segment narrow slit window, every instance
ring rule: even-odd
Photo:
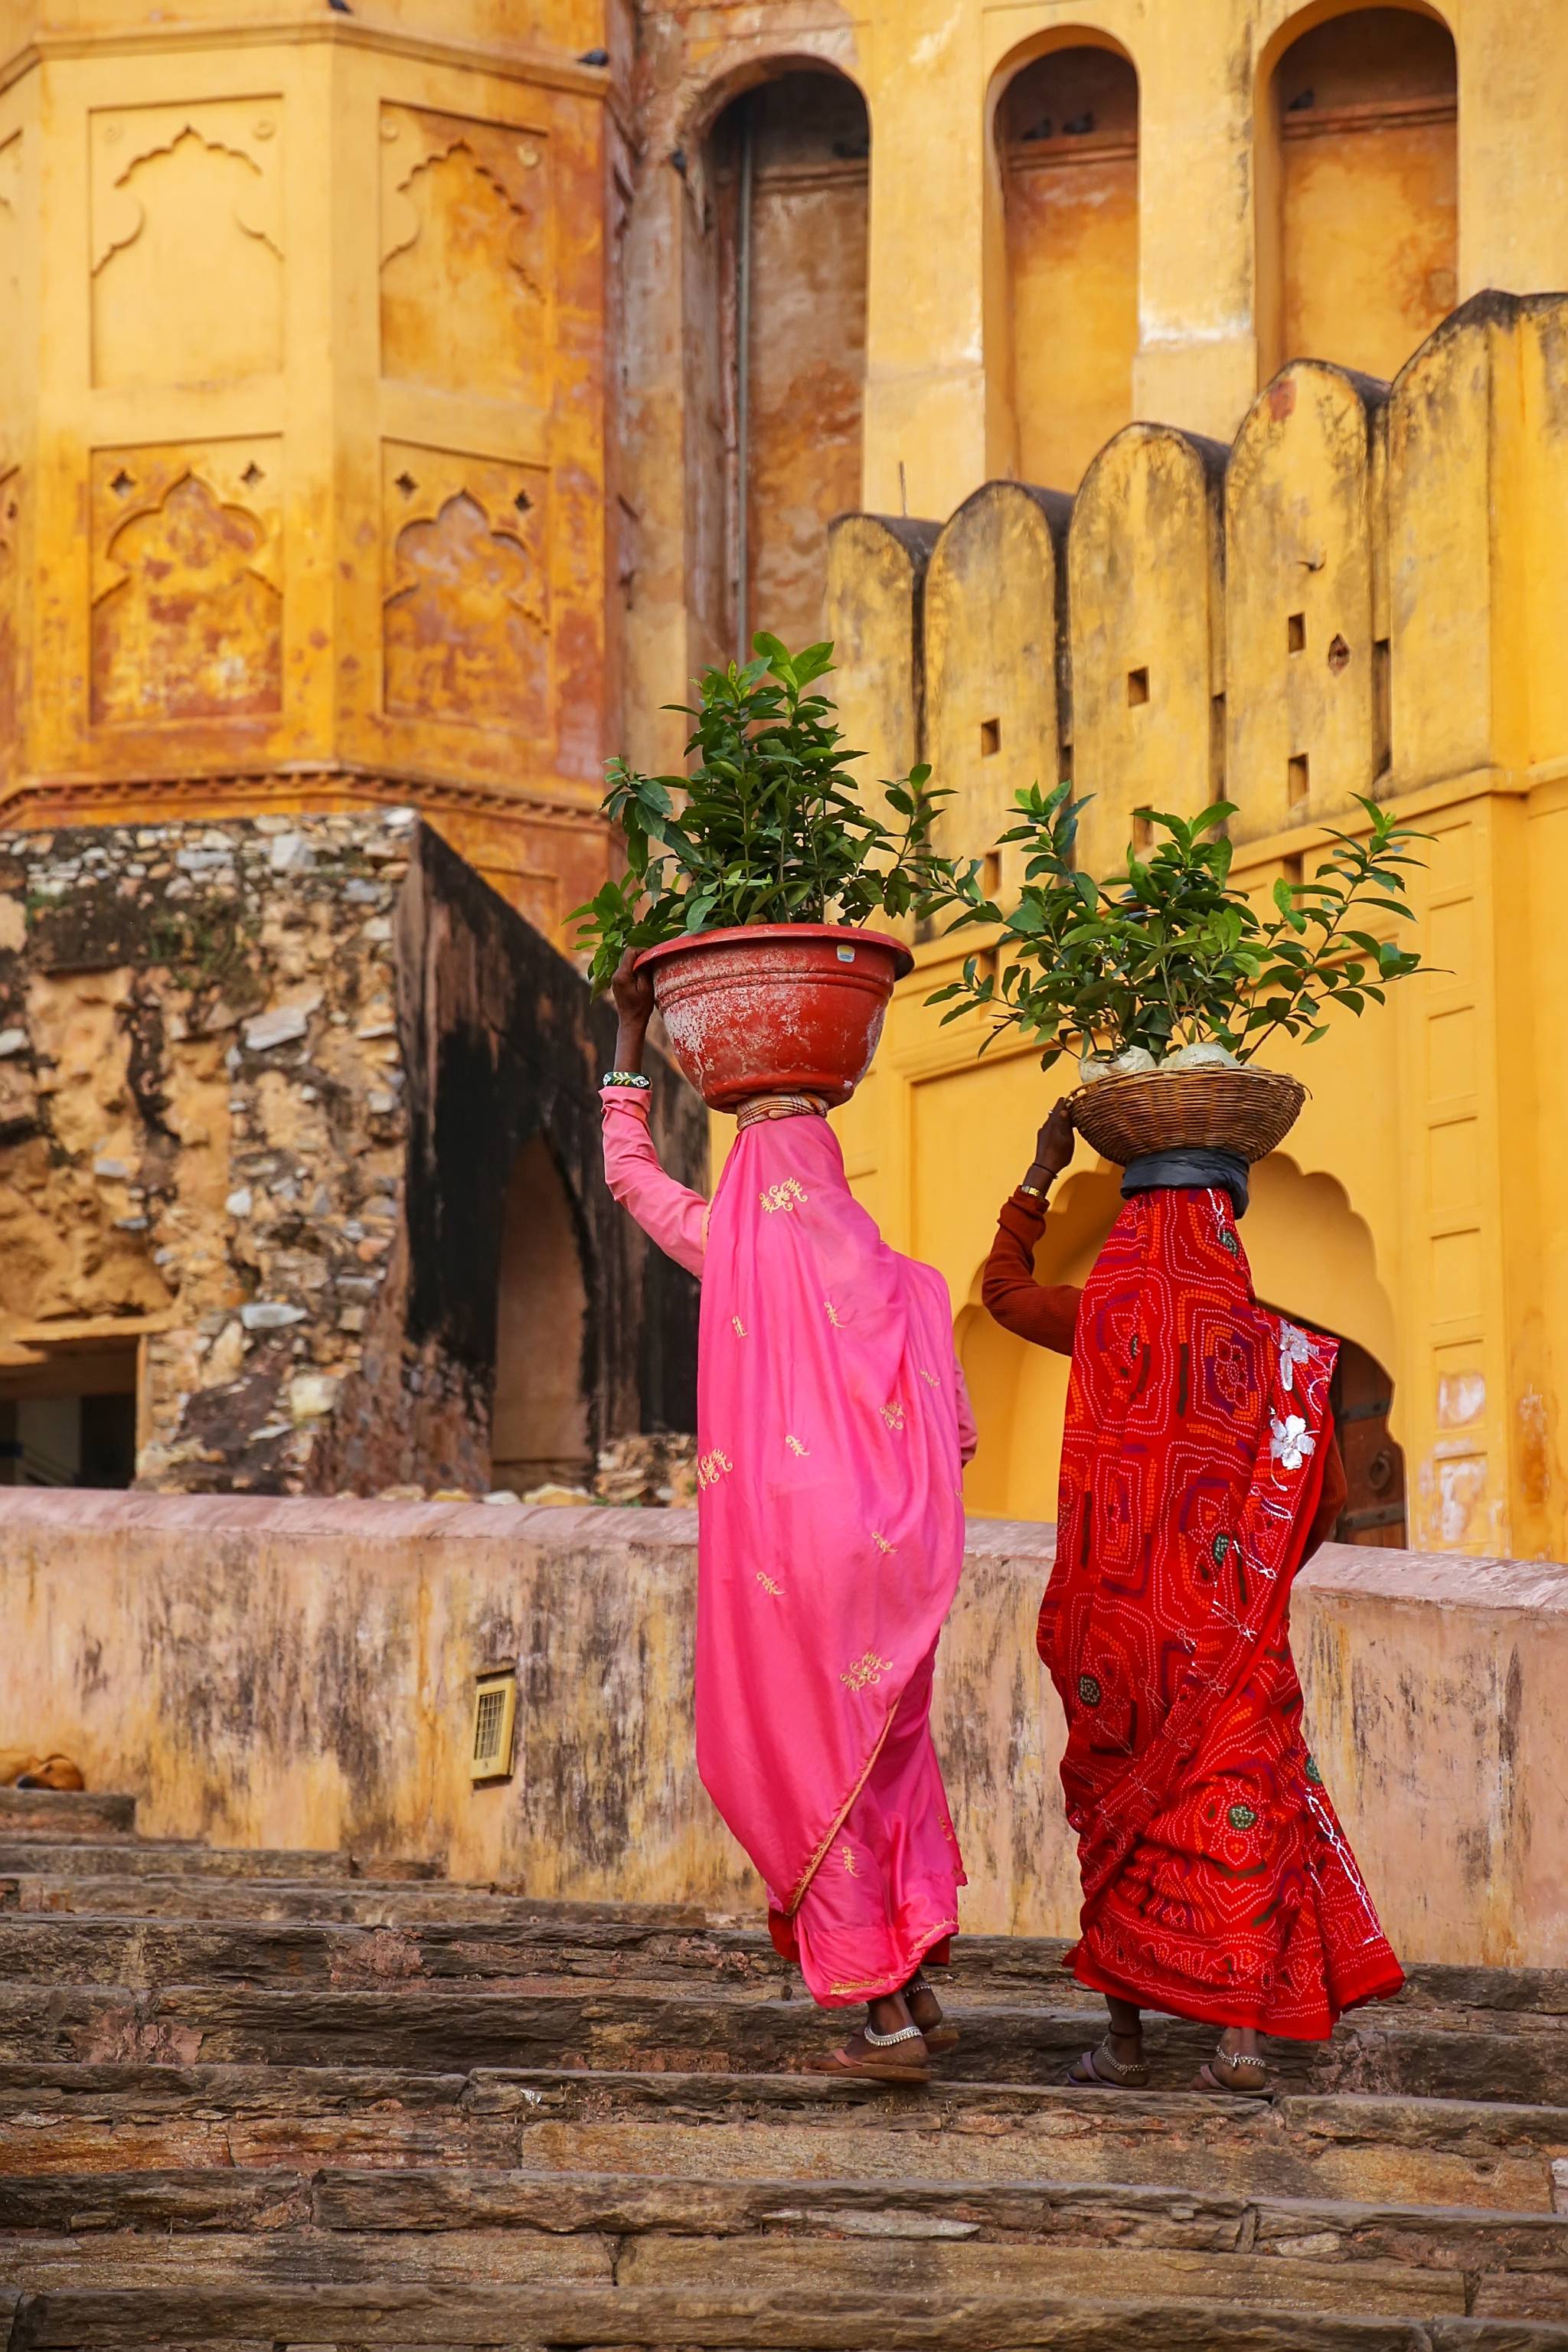
[[[1147,667],[1129,670],[1127,677],[1127,700],[1129,707],[1134,708],[1145,705],[1150,701],[1150,674]]]
[[[1294,809],[1308,801],[1310,791],[1309,756],[1305,754],[1290,756],[1288,765],[1288,793],[1289,803]]]
[[[1001,750],[1001,723],[998,718],[982,720],[980,728],[981,753],[984,758],[996,755]]]
[[[1305,613],[1296,613],[1288,615],[1288,652],[1293,656],[1305,650],[1306,639]]]

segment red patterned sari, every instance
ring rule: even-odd
[[[1398,1990],[1403,1979],[1301,1733],[1301,1695],[1289,1643],[1289,1595],[1313,1521],[1331,1435],[1328,1398],[1337,1344],[1284,1323],[1257,1304],[1228,1197],[1220,1191],[1156,1191],[1127,1202],[1085,1287],[1077,1320],[1061,1467],[1057,1559],[1041,1611],[1038,1643],[1066,1710],[1069,1738],[1061,1769],[1069,1822],[1079,1836],[1083,1894],[1080,1938],[1068,1960],[1080,1982],[1145,2007],[1293,2039],[1324,2039],[1342,2010]]]

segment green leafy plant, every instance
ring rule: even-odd
[[[847,747],[829,697],[813,689],[832,667],[832,645],[825,641],[792,656],[776,637],[758,632],[753,661],[704,673],[697,705],[675,705],[695,721],[687,747],[689,772],[658,776],[637,772],[622,758],[610,762],[603,807],[625,835],[628,869],[574,912],[579,947],[593,947],[591,975],[595,989],[605,987],[624,954],[685,934],[748,924],[809,922],[864,923],[874,915],[927,914],[950,900],[957,881],[952,867],[932,846],[932,828],[943,794],[930,788],[928,766],[880,786],[889,817],[874,814],[850,768],[862,755]]]
[[[1134,815],[1163,837],[1145,854],[1130,845],[1124,873],[1099,882],[1072,863],[1080,801],[1066,782],[1016,794],[1019,818],[1001,843],[1026,850],[1025,882],[1017,904],[1005,912],[981,890],[973,866],[958,876],[952,899],[960,910],[952,929],[983,923],[1001,932],[994,950],[966,959],[962,978],[935,992],[930,1003],[955,1000],[945,1022],[978,1010],[992,1016],[994,1034],[1016,1028],[1044,1041],[1043,1067],[1069,1053],[1115,1055],[1140,1046],[1158,1061],[1183,1045],[1214,1042],[1246,1062],[1277,1030],[1311,1044],[1325,1034],[1322,1014],[1332,1005],[1360,1015],[1368,1001],[1383,1003],[1385,986],[1417,970],[1420,958],[1365,928],[1388,916],[1408,920],[1404,868],[1421,863],[1410,845],[1425,838],[1363,797],[1369,831],[1362,837],[1331,830],[1331,849],[1309,881],[1276,880],[1270,922],[1230,880],[1233,847],[1222,830],[1234,806],[1218,801],[1189,821],[1145,807]]]

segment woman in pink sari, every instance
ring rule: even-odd
[[[921,1967],[945,1961],[963,1874],[929,1726],[936,1643],[957,1587],[964,1543],[961,1466],[973,1451],[973,1427],[953,1352],[949,1297],[940,1275],[891,1251],[848,1189],[838,1144],[816,1097],[772,1096],[746,1105],[712,1204],[664,1174],[649,1136],[642,1054],[653,989],[627,959],[614,984],[621,1022],[615,1068],[604,1084],[605,1173],[612,1190],[666,1254],[702,1279],[698,1388],[699,1589],[696,1680],[697,1757],[703,1785],[765,1882],[773,1938],[825,2008],[867,2002],[867,2021],[826,2064],[883,2081],[925,2080],[931,2053],[957,2041]]]

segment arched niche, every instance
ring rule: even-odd
[[[1453,36],[1434,12],[1409,6],[1372,6],[1313,17],[1294,37],[1288,25],[1265,54],[1259,79],[1258,184],[1260,346],[1265,374],[1293,358],[1314,357],[1389,380],[1458,300],[1458,62]]]
[[[1071,1360],[1023,1339],[997,1326],[980,1303],[981,1273],[977,1268],[967,1302],[956,1323],[956,1344],[981,1433],[979,1449],[965,1480],[966,1507],[980,1515],[1055,1521],[1063,1421]],[[1121,1208],[1120,1172],[1103,1165],[1070,1175],[1055,1193],[1036,1262],[1037,1278],[1045,1284],[1083,1284]]]
[[[566,1187],[546,1142],[537,1135],[516,1155],[504,1203],[498,1301],[496,1380],[492,1420],[492,1485],[521,1493],[546,1483],[582,1484],[593,1471],[595,1447],[588,1360],[588,1294],[575,1216]]]
[[[1072,489],[1098,449],[1131,417],[1133,364],[1138,341],[1138,78],[1127,54],[1100,38],[1062,31],[1047,53],[1017,67],[1003,83],[994,119],[1004,218],[1011,380],[1018,475],[1025,480]]]
[[[693,599],[711,658],[728,659],[764,627],[795,647],[819,635],[827,568],[826,528],[834,517],[861,505],[870,135],[867,105],[852,80],[829,68],[792,60],[723,104],[710,123],[694,186],[700,216],[686,270],[689,524],[695,536]]]

